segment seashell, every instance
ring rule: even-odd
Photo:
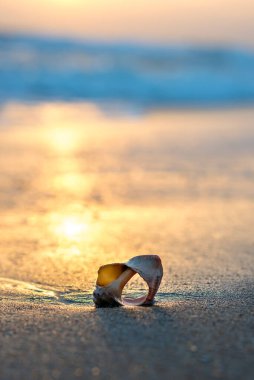
[[[142,255],[134,257],[125,263],[115,263],[101,266],[98,271],[98,276],[96,284],[96,288],[93,294],[93,300],[97,308],[98,307],[111,307],[123,305],[138,306],[149,306],[153,304],[155,296],[160,285],[163,274],[163,269],[161,259],[156,255]],[[135,299],[130,297],[122,297],[122,292],[124,287],[127,283],[137,272],[144,280],[147,284],[149,289],[147,295]]]

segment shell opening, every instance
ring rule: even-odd
[[[121,300],[123,305],[130,306],[136,306],[140,305],[144,303],[147,297],[148,291],[149,293],[149,288],[147,284],[141,276],[137,273],[127,282],[127,283],[123,289],[122,294]]]
[[[122,273],[127,269],[126,265],[119,263],[115,263],[117,264],[108,264],[101,267],[100,268],[98,272],[98,276],[96,284],[99,286],[107,286],[119,278]]]

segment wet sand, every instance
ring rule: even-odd
[[[254,261],[253,257],[254,193],[254,133],[253,129],[254,109],[219,111],[155,111],[145,115],[106,115],[91,105],[74,105],[55,104],[27,105],[13,104],[2,107],[0,115],[0,313],[0,379],[6,380],[98,378],[103,379],[169,379],[252,379],[254,375],[253,357],[254,351],[254,306],[253,297]],[[98,267],[106,263],[124,260],[141,253],[155,253],[161,256],[165,273],[155,306],[150,308],[94,309],[91,296]],[[136,277],[128,291],[133,294],[144,290],[144,284]]]

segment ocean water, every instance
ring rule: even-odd
[[[252,103],[254,99],[254,53],[239,49],[210,47],[206,46],[200,47],[190,46],[158,47],[124,44],[113,44],[75,41],[53,38],[11,35],[1,34],[0,39],[0,102],[4,103],[12,101],[90,101],[99,104],[105,104],[127,105],[138,109],[162,107],[222,106],[243,103]]]

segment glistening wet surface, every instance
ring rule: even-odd
[[[76,305],[86,307],[94,306],[93,298],[92,294],[93,290],[87,291],[80,289],[61,290],[39,284],[35,284],[6,278],[0,278],[0,301],[33,302],[42,304],[47,303],[56,304]],[[163,304],[178,301],[199,300],[205,300],[209,302],[220,299],[233,301],[238,299],[240,295],[235,288],[230,288],[230,289],[222,291],[207,290],[194,292],[174,292],[168,293],[159,291],[156,296],[156,304]],[[133,298],[137,298],[146,293],[148,289],[138,287],[136,283],[131,283],[127,292],[128,296]],[[249,286],[252,288],[251,284],[245,284],[245,286]]]
[[[238,280],[253,277],[251,250],[253,238],[246,226],[253,225],[253,182],[254,174],[253,147],[254,137],[252,125],[253,111],[249,109],[238,111],[155,112],[141,116],[119,116],[109,117],[90,105],[44,104],[31,106],[12,104],[1,109],[1,142],[0,159],[1,193],[0,197],[1,213],[1,276],[19,280],[66,288],[72,287],[86,291],[93,289],[99,265],[113,262],[123,262],[136,255],[157,253],[161,256],[165,271],[161,289],[171,293],[180,283],[182,288],[195,287],[201,288],[218,287],[230,279]]]

